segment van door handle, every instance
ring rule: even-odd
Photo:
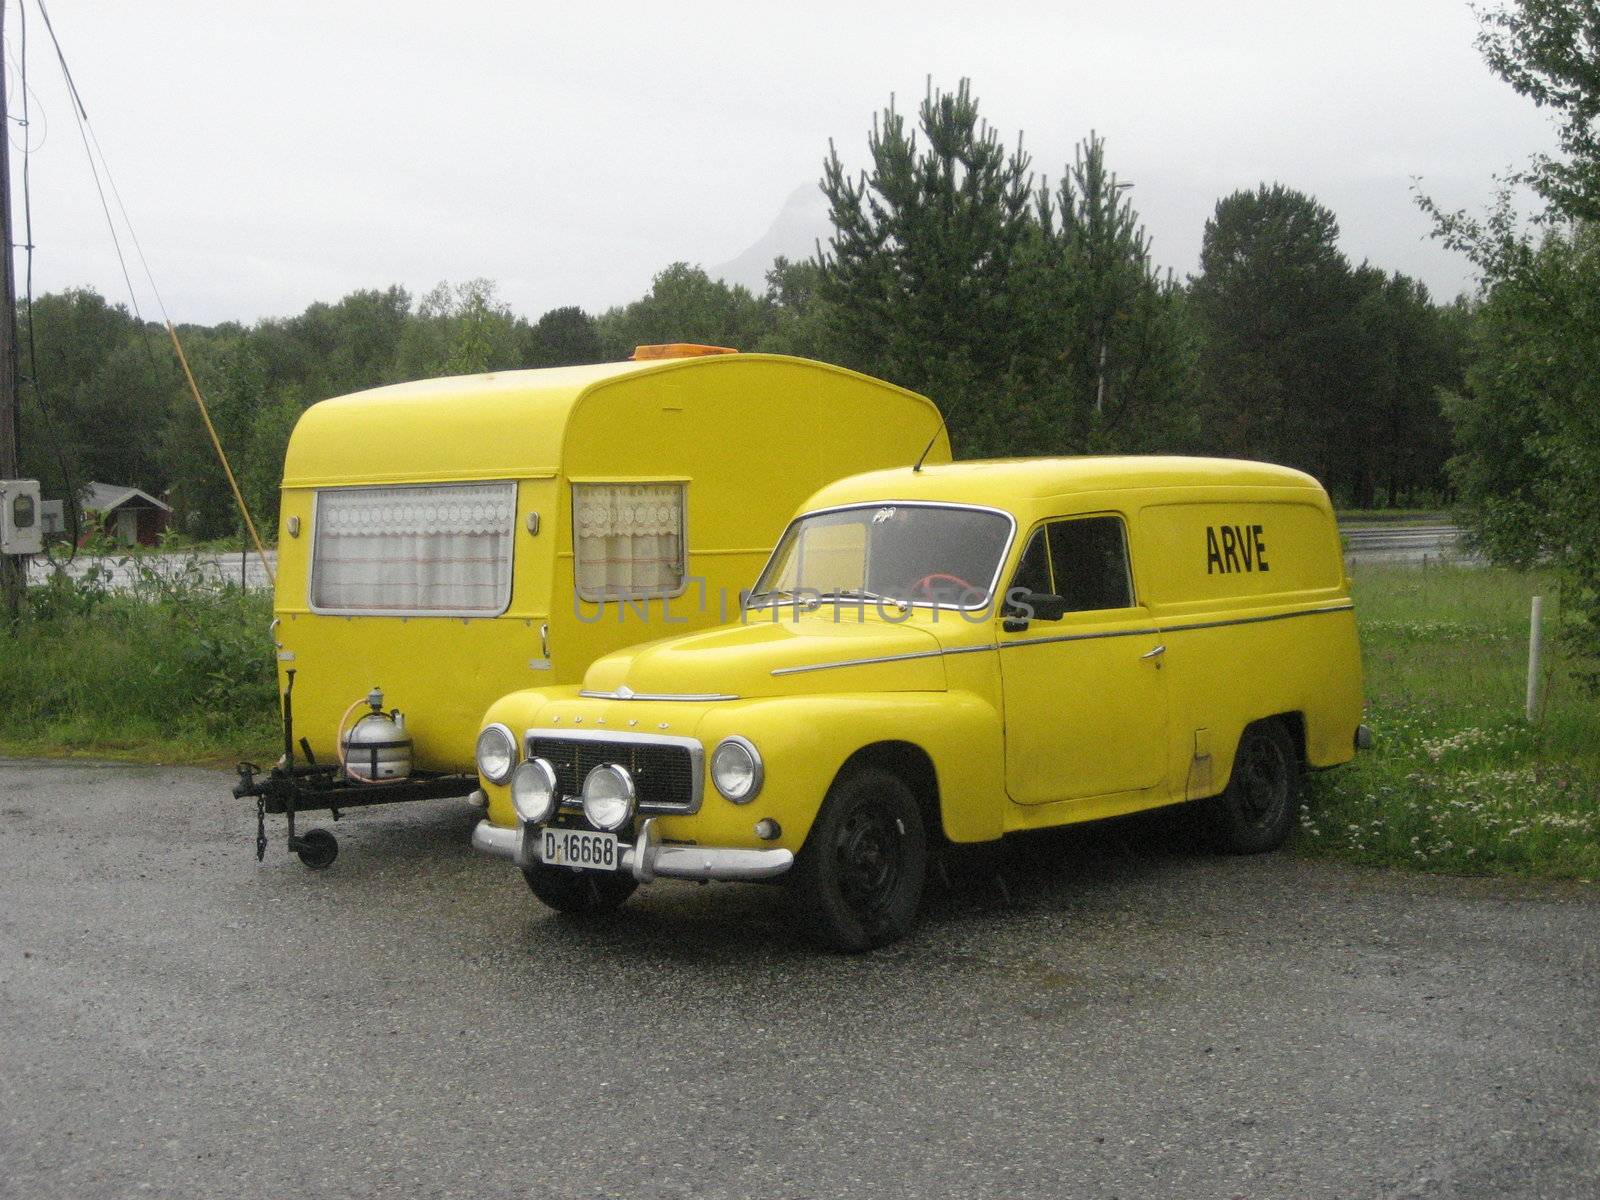
[[[1164,644],[1158,644],[1157,646],[1140,656],[1140,660],[1159,660],[1161,656],[1165,654],[1166,648]]]

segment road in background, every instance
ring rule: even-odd
[[[199,770],[0,761],[0,1193],[37,1200],[136,1196],[673,1197],[1183,1197],[1593,1197],[1600,1170],[1600,905],[1594,886],[1541,887],[1358,870],[1286,857],[1220,858],[1189,851],[1172,815],[1008,841],[1001,854],[1010,901],[983,874],[931,897],[923,926],[906,942],[867,957],[822,956],[796,943],[776,888],[658,883],[610,919],[574,924],[536,907],[515,870],[467,850],[473,811],[445,801],[361,814],[338,824],[343,851],[331,870],[309,873],[275,840],[263,865],[253,859],[254,810],[230,797],[231,775]]]
[[[1401,522],[1341,523],[1340,530],[1345,540],[1346,562],[1411,564],[1434,563],[1472,563],[1478,561],[1458,548],[1460,532],[1456,526],[1443,522],[1412,525]]]

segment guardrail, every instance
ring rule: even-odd
[[[267,590],[270,585],[261,561],[253,552],[245,555],[229,552],[192,551],[163,554],[140,553],[138,562],[164,573],[185,571],[191,563],[206,579],[243,586],[246,590]],[[57,571],[64,572],[70,579],[81,580],[92,572],[104,572],[104,586],[113,591],[128,590],[134,585],[137,568],[132,554],[90,555],[81,553],[58,568],[41,555],[31,558],[27,563],[28,583],[41,584]],[[276,569],[276,551],[268,550],[267,559]]]

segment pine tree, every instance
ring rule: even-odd
[[[982,120],[967,79],[952,93],[930,87],[918,111],[917,133],[910,130],[893,102],[875,119],[869,141],[872,170],[851,178],[831,141],[822,181],[834,229],[826,249],[819,248],[819,293],[829,317],[828,339],[846,363],[927,394],[940,403],[960,452],[1003,446],[1013,415],[1006,402],[1006,384],[1027,334],[1018,321],[1019,264],[1031,231],[1029,158],[1019,145],[1008,153],[995,130]]]
[[[1104,140],[1092,133],[1079,147],[1054,196],[1046,184],[1037,192],[1038,258],[1030,308],[1037,350],[1031,389],[1046,399],[1035,410],[1045,423],[1033,436],[1033,450],[1077,452],[1112,449],[1173,449],[1182,436],[1180,402],[1185,374],[1176,290],[1169,278],[1163,279],[1151,261],[1150,240],[1127,195],[1128,185],[1106,168]]]

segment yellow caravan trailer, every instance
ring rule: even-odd
[[[338,844],[325,829],[296,835],[293,814],[474,792],[474,744],[483,711],[507,692],[579,681],[591,662],[621,647],[728,621],[798,503],[826,482],[873,468],[950,460],[942,419],[930,400],[885,382],[812,360],[674,344],[640,348],[631,361],[402,383],[324,401],[307,410],[292,432],[284,468],[273,629],[284,709],[284,758],[270,771],[242,763],[236,795],[258,800],[258,858],[265,848],[265,814],[287,814],[291,847],[311,866],[331,863]]]

